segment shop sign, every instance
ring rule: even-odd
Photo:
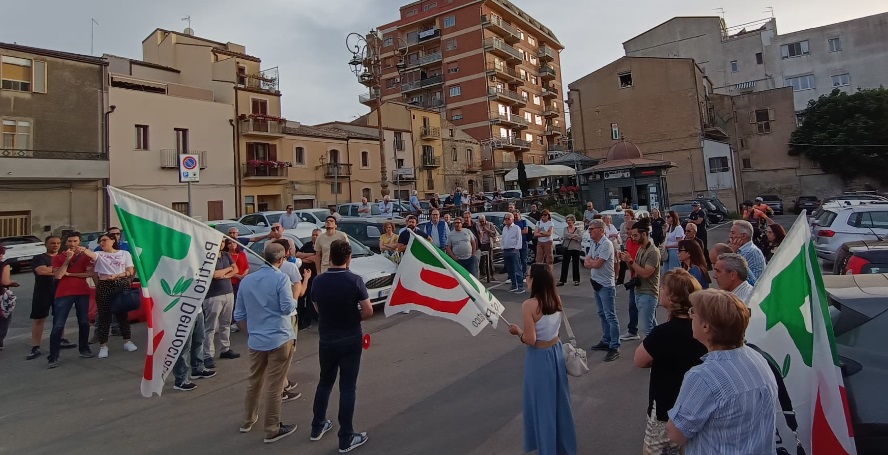
[[[630,178],[631,174],[630,170],[615,170],[613,171],[605,171],[603,174],[605,180],[617,179],[622,178]]]

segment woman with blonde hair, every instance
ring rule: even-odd
[[[672,408],[679,393],[684,375],[690,368],[701,363],[701,358],[706,352],[706,348],[694,338],[689,313],[691,306],[691,294],[701,290],[699,282],[684,269],[674,269],[665,274],[662,281],[659,296],[659,304],[670,313],[668,321],[655,327],[636,349],[634,362],[638,367],[651,369],[647,415],[647,423],[642,454],[647,455],[672,455],[680,453],[680,445],[670,442],[666,428],[668,417],[667,411]]]
[[[398,235],[395,231],[394,222],[388,221],[383,224],[384,233],[380,236],[379,245],[381,254],[396,264],[400,262],[400,254],[398,250]]]

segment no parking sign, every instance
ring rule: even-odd
[[[179,179],[180,183],[191,182],[199,182],[199,174],[200,170],[199,163],[199,155],[193,154],[179,154]]]

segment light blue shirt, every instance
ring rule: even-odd
[[[772,454],[776,452],[775,432],[776,416],[779,409],[777,385],[773,374],[762,356],[746,345],[738,349],[713,351],[702,357],[703,363],[690,369],[685,375],[675,406],[668,412],[669,418],[688,440],[685,455],[711,455]]]
[[[745,244],[738,249],[738,253],[747,260],[751,280],[752,280],[750,284],[754,284],[762,276],[766,263],[764,256],[760,249],[750,241]]]
[[[393,217],[393,207],[394,209],[393,203],[389,201],[387,204],[385,201],[380,201],[378,205],[380,211],[383,217],[390,219],[394,218]]]
[[[264,264],[259,270],[246,276],[240,283],[235,305],[234,321],[247,321],[248,335],[248,348],[257,351],[271,351],[296,338],[291,315],[296,309],[297,302],[293,297],[290,279],[274,267]]]
[[[413,194],[410,198],[410,200],[411,206],[413,210],[420,210],[421,208],[419,200],[417,196]]]

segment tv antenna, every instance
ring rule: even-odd
[[[188,23],[188,28],[191,28],[191,16],[189,15],[184,18],[181,19],[181,21],[184,21]]]
[[[91,18],[91,42],[90,55],[94,55],[94,29],[95,25],[101,25],[93,18]]]
[[[723,20],[724,18],[725,12],[724,8],[720,8],[715,8],[714,11],[717,11],[721,16]]]
[[[770,13],[770,16],[773,20],[774,16],[774,8],[770,6],[768,7],[766,7],[766,11],[763,12],[766,13]]]

